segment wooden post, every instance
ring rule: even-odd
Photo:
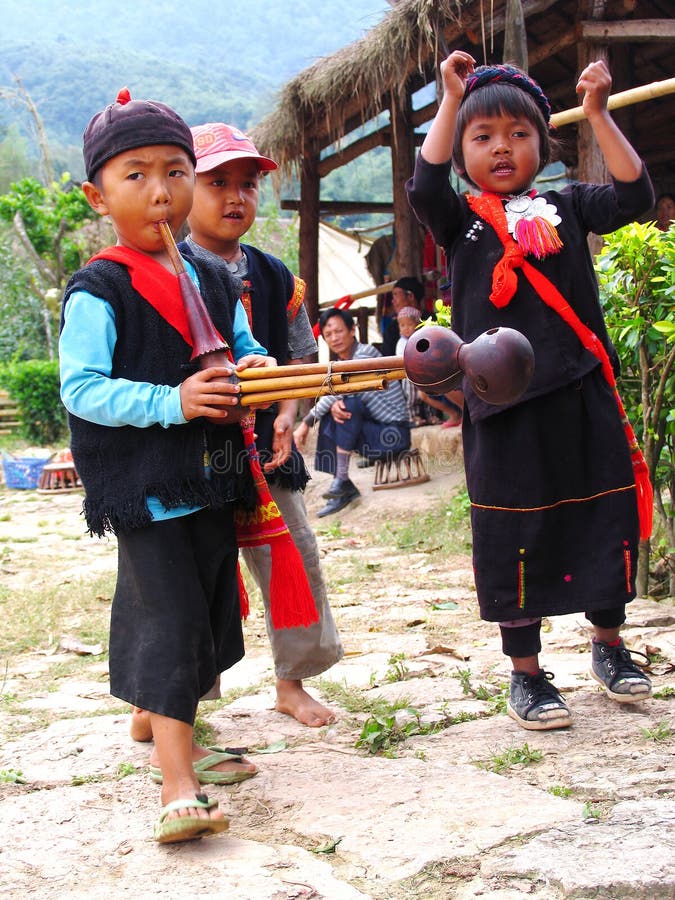
[[[319,276],[319,222],[320,200],[320,178],[318,172],[318,151],[312,142],[304,147],[300,180],[299,239],[299,275],[306,283],[306,292],[304,301],[311,324],[317,323],[319,314],[319,298],[318,294]]]
[[[524,15],[521,0],[507,0],[506,4],[504,38],[503,57],[503,63],[517,65],[527,72],[528,66],[527,39]]]
[[[365,307],[358,307],[355,311],[356,317],[358,324],[358,339],[360,343],[369,343],[368,336],[368,328],[369,308],[364,306]]]
[[[601,184],[608,182],[609,178],[604,158],[595,140],[590,124],[585,120],[578,124],[577,150],[578,154],[577,181]],[[579,75],[589,63],[601,59],[608,61],[607,46],[588,42],[579,42],[577,56],[578,66]],[[606,0],[586,0],[580,6],[580,13],[584,19],[604,19]],[[588,240],[592,255],[597,254],[602,246],[602,237],[590,234]]]
[[[412,121],[412,107],[410,95],[407,91],[405,97],[401,98],[394,94],[391,95],[390,111],[392,128],[391,153],[392,157],[392,188],[396,239],[395,260],[397,277],[410,276],[421,278],[422,273],[423,245],[422,230],[409,205],[405,190],[405,183],[413,175],[415,150],[414,137],[414,127]]]

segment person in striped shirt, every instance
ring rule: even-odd
[[[317,514],[322,517],[338,512],[360,496],[360,492],[348,475],[351,458],[354,450],[367,460],[374,461],[389,455],[395,455],[410,448],[410,425],[404,393],[399,382],[394,382],[384,391],[368,391],[351,395],[321,397],[295,430],[294,437],[299,448],[304,448],[311,427],[318,422],[319,428],[314,466],[316,470],[332,474],[334,478],[323,497],[329,502]],[[348,311],[332,307],[321,314],[319,321],[321,335],[334,355],[340,360],[372,358],[382,356],[374,346],[357,342],[355,321]]]

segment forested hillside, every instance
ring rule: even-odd
[[[17,75],[43,120],[57,166],[77,170],[82,130],[91,114],[113,100],[119,88],[128,84],[133,96],[158,98],[174,106],[190,122],[225,119],[247,129],[272,108],[276,92],[291,75],[361,36],[381,19],[389,4],[384,0],[299,0],[291,5],[283,0],[194,0],[189,4],[171,0],[121,5],[113,0],[30,0],[4,0],[0,41],[0,90],[15,92]],[[0,99],[0,138],[13,123],[32,141],[31,122],[24,102]]]

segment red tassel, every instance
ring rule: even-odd
[[[537,216],[532,219],[522,219],[517,222],[514,231],[514,236],[524,253],[534,255],[538,260],[559,252],[563,244],[554,225],[542,217]]]
[[[634,460],[634,465],[638,511],[640,531],[640,540],[643,541],[649,539],[652,533],[653,519],[653,489],[650,481],[649,474],[643,458],[636,465]]]
[[[243,578],[239,561],[237,564],[237,574],[239,595],[240,607],[240,615],[242,619],[247,619],[250,613],[250,604],[248,595]]]
[[[287,540],[272,540],[271,547],[270,609],[272,624],[275,629],[308,626],[319,621],[318,615],[304,567],[302,558],[295,544],[289,535]]]

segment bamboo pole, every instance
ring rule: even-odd
[[[267,378],[243,380],[240,381],[240,391],[242,395],[266,391],[273,392],[279,390],[284,390],[297,387],[310,387],[314,386],[318,387],[326,381],[326,375],[318,374],[314,375],[299,375],[284,377]]]
[[[353,302],[360,299],[392,291],[395,284],[393,281],[371,288],[362,290],[362,291],[347,295]],[[319,309],[324,309],[331,308],[345,297],[341,297],[331,301],[324,301],[319,304]]]
[[[607,107],[610,111],[647,100],[675,93],[675,78],[671,78],[636,87],[611,95],[608,99]],[[557,127],[586,119],[582,106],[578,106],[551,115],[551,125]]]
[[[275,378],[287,376],[301,375],[334,374],[345,372],[374,372],[404,369],[403,356],[391,356],[389,357],[381,357],[331,361],[330,363],[312,363],[271,367],[253,367],[245,369],[237,373],[241,381],[262,378]]]
[[[348,394],[363,391],[382,390],[387,389],[389,383],[386,378],[380,377],[359,383],[358,391],[355,391],[354,385],[348,384],[329,384],[318,386],[300,387],[273,392],[264,391],[259,393],[242,394],[240,402],[242,406],[248,406],[261,405],[286,399],[317,399],[328,394],[333,395]]]

